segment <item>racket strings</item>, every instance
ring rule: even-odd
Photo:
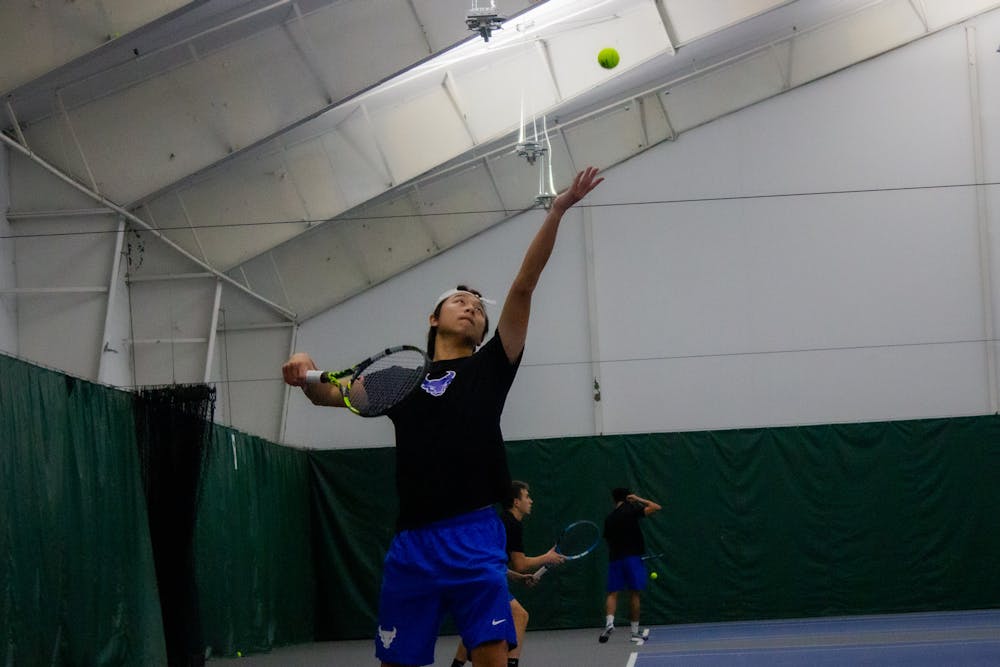
[[[351,385],[348,396],[350,403],[362,416],[373,416],[382,414],[404,398],[423,381],[426,370],[426,357],[418,350],[404,349],[377,359],[367,366],[359,369]]]
[[[568,527],[558,539],[558,552],[569,558],[587,554],[595,547],[600,538],[600,531],[596,524],[589,522],[581,522]]]

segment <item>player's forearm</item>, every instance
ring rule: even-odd
[[[530,559],[520,552],[511,552],[508,564],[508,570],[518,573],[523,573],[530,570],[531,567],[529,563]]]
[[[336,407],[346,407],[344,403],[343,396],[339,384],[307,384],[302,386],[302,391],[306,396],[314,405]]]
[[[636,502],[649,509],[656,511],[662,509],[661,505],[655,502],[648,499],[643,498],[633,494],[632,497],[633,502]]]
[[[546,559],[545,555],[540,555],[538,556],[525,558],[526,563],[523,571],[533,571],[546,564]]]
[[[511,291],[529,295],[533,292],[546,265],[553,251],[557,236],[559,224],[566,210],[553,206],[527,249],[519,271],[512,284]]]

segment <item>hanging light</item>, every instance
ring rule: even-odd
[[[542,119],[544,147],[541,152],[541,159],[539,163],[539,192],[535,199],[536,203],[548,210],[551,206],[558,194],[554,182],[552,164],[552,156],[551,145],[548,134],[546,118],[544,114]]]
[[[472,5],[466,18],[466,23],[469,29],[474,32],[478,32],[486,42],[488,42],[493,30],[500,30],[505,19],[498,14],[495,4],[495,0],[489,0],[489,6],[480,6],[479,0],[473,0]],[[487,0],[481,0],[485,3]]]
[[[518,156],[525,157],[527,161],[530,165],[534,165],[538,157],[542,156],[548,149],[538,141],[536,118],[533,113],[531,122],[533,133],[533,138],[529,140],[526,136],[526,131],[524,107],[524,94],[522,89],[520,116],[520,125],[518,141],[515,149]]]

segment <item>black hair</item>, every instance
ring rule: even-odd
[[[522,491],[529,491],[529,485],[524,482],[516,480],[512,480],[508,493],[503,500],[502,505],[504,509],[511,509],[515,501],[521,498]]]
[[[427,336],[427,356],[433,360],[435,351],[437,331],[437,327],[432,325],[429,329]],[[468,292],[481,299],[483,294],[465,285],[458,285],[456,289],[462,291]],[[484,305],[483,311],[485,320],[483,334],[479,344],[483,342],[489,329],[489,318]],[[444,300],[437,304],[432,316],[438,319]]]
[[[617,487],[612,490],[611,494],[613,499],[616,503],[620,502],[624,502],[631,493],[630,489],[626,487]]]

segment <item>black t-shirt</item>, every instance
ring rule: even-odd
[[[508,510],[503,510],[500,515],[501,520],[504,526],[506,534],[506,551],[509,562],[511,553],[516,552],[525,553],[523,541],[523,524]]]
[[[509,362],[498,333],[472,355],[458,359],[433,362],[422,385],[403,401],[387,413],[394,424],[396,439],[396,483],[399,501],[398,530],[414,528],[500,502],[508,491],[511,482],[500,425],[500,417],[520,361]]]
[[[645,517],[645,510],[642,505],[626,501],[617,507],[606,517],[604,527],[604,537],[608,544],[610,561],[618,560],[631,556],[642,556],[645,551],[644,539],[638,521]]]

